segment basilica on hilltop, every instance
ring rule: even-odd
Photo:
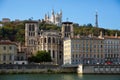
[[[59,13],[55,13],[55,11],[53,9],[51,15],[48,14],[50,13],[46,14],[45,13],[44,21],[48,23],[54,24],[58,26],[61,26],[62,24],[62,9]]]

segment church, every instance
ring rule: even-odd
[[[32,55],[32,54],[36,54],[37,51],[46,51],[50,53],[52,60],[52,62],[55,64],[59,64],[60,66],[63,62],[63,41],[64,39],[69,37],[73,37],[74,33],[73,35],[73,23],[71,22],[63,22],[61,23],[62,25],[61,29],[63,30],[61,32],[56,30],[39,30],[39,23],[38,21],[28,20],[30,21],[26,21],[25,26],[25,42],[26,52],[28,57]]]
[[[55,11],[53,9],[50,17],[49,13],[47,14],[45,14],[44,21],[48,23],[58,25],[56,26],[61,26],[62,24],[62,9],[59,13],[55,13]]]

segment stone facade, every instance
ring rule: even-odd
[[[62,38],[70,38],[68,37],[73,38],[74,37],[74,33],[73,24],[72,22],[63,22],[62,25],[62,33],[61,31],[62,35]]]
[[[54,63],[62,64],[62,54],[61,41],[61,37],[60,32],[59,32],[55,30],[41,30],[40,33],[40,35],[38,43],[38,50],[41,50],[39,51],[43,50],[48,51],[51,55],[51,57]]]
[[[38,30],[39,30],[38,26],[38,22],[36,21],[27,21],[25,24],[25,47],[27,48],[27,52],[28,56],[32,54],[32,53],[36,53],[37,49],[37,47],[38,41],[37,43],[38,39],[37,41],[38,37]]]

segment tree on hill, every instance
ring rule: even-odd
[[[25,41],[25,21],[17,22],[13,22],[13,21],[8,23],[4,23],[0,22],[4,25],[2,26],[4,27],[0,28],[0,39],[8,39],[12,41],[19,42],[21,42],[23,45]],[[73,24],[74,28],[74,34],[76,35],[80,34],[78,35],[84,36],[88,36],[89,34],[93,34],[95,36],[99,36],[100,31],[102,31],[104,35],[113,36],[114,36],[116,32],[118,35],[119,37],[120,35],[120,30],[115,30],[100,28],[94,27],[92,24],[88,23],[90,24],[79,25],[77,24]],[[45,22],[41,22],[39,25],[39,29],[42,30],[40,29],[45,30],[56,30],[61,31],[61,27],[59,27],[53,24],[48,24]]]

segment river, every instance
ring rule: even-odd
[[[82,75],[78,74],[80,75],[76,74],[9,74],[7,75],[0,75],[0,80],[120,80],[120,75]]]

